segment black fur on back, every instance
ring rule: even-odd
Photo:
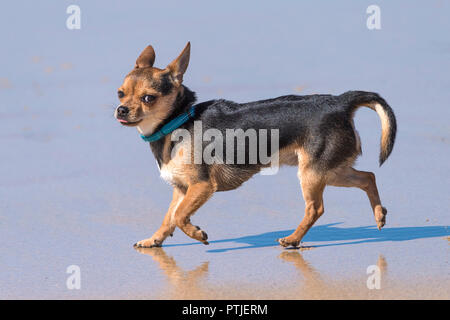
[[[389,144],[380,158],[381,162],[385,160],[392,150],[396,132],[395,117],[392,110],[378,94],[358,91],[350,91],[338,96],[317,94],[301,96],[293,95],[282,96],[277,98],[245,103],[237,103],[226,100],[210,100],[196,105],[196,111],[195,120],[202,120],[203,132],[211,128],[220,130],[225,138],[225,129],[269,129],[279,129],[279,149],[295,143],[299,144],[310,155],[311,163],[317,170],[324,171],[335,168],[354,155],[357,150],[357,143],[352,118],[357,105],[362,103],[375,101],[381,104],[392,122]],[[184,96],[178,98],[172,115],[160,125],[162,126],[180,113],[186,112],[195,100],[195,94],[185,87]],[[261,166],[247,163],[229,166],[232,168],[244,172],[258,172]],[[159,154],[162,144],[162,140],[151,143],[151,148],[157,159],[160,159]],[[185,123],[182,127],[193,131],[193,121]],[[201,171],[206,175],[208,171],[206,163]],[[246,151],[248,154],[248,143],[246,143]]]

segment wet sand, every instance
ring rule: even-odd
[[[0,52],[4,64],[0,73],[1,114],[0,139],[0,299],[86,299],[264,299],[449,299],[450,285],[449,150],[450,132],[449,45],[442,32],[449,29],[448,3],[439,1],[423,2],[415,7],[404,1],[379,1],[382,11],[382,31],[368,31],[365,24],[366,7],[358,2],[343,1],[325,6],[314,2],[273,4],[268,2],[230,4],[204,3],[201,9],[179,3],[181,15],[167,24],[171,4],[155,1],[150,10],[162,13],[149,20],[145,4],[129,3],[126,7],[82,1],[82,30],[65,29],[65,5],[44,0],[24,11],[19,3],[8,3],[0,20],[0,33],[9,50]],[[142,49],[150,42],[156,49],[156,66],[165,67],[178,53],[189,39],[192,44],[191,61],[184,82],[198,93],[199,101],[222,98],[243,102],[289,94],[340,93],[352,89],[377,91],[394,107],[399,127],[394,153],[380,169],[377,164],[381,131],[378,116],[370,110],[359,110],[354,123],[361,136],[363,154],[355,168],[375,172],[383,205],[388,208],[387,225],[378,231],[366,195],[359,190],[328,187],[324,193],[325,213],[303,240],[304,249],[287,250],[278,246],[275,239],[291,234],[303,217],[304,205],[295,168],[282,168],[276,176],[256,176],[237,190],[216,195],[191,219],[209,234],[209,247],[189,239],[179,230],[160,248],[136,251],[131,245],[150,236],[159,227],[171,198],[171,188],[161,179],[148,145],[142,142],[134,129],[122,127],[112,117],[117,104],[116,89]],[[77,265],[81,273],[81,290],[67,289],[67,267]],[[380,269],[380,290],[367,288],[367,267],[376,266]]]
[[[334,279],[322,276],[304,257],[301,249],[284,250],[278,257],[283,262],[295,269],[296,274],[291,275],[289,280],[268,285],[263,283],[248,283],[236,281],[231,281],[222,285],[214,285],[214,281],[208,280],[209,262],[205,262],[191,270],[184,270],[177,265],[176,260],[160,248],[138,249],[140,253],[149,255],[157,264],[166,277],[167,283],[161,295],[143,297],[135,296],[136,299],[144,298],[165,299],[268,299],[283,300],[306,299],[437,299],[450,299],[449,288],[450,282],[448,278],[436,279],[415,279],[412,283],[406,280],[400,281],[390,277],[388,271],[388,263],[381,254],[375,264],[380,268],[381,281],[380,288],[368,289],[367,278],[361,275],[348,278]]]

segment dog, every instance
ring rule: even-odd
[[[380,167],[391,154],[395,140],[397,127],[394,112],[384,99],[375,92],[349,91],[337,96],[320,94],[300,96],[292,95],[246,103],[237,103],[225,100],[213,100],[196,104],[196,94],[183,84],[183,77],[188,67],[190,56],[189,41],[179,56],[164,69],[154,68],[155,52],[152,46],[147,46],[138,57],[134,68],[125,78],[118,90],[119,105],[115,111],[115,118],[124,126],[136,127],[142,138],[148,142],[158,164],[162,177],[173,186],[173,197],[161,226],[150,238],[137,242],[134,247],[160,247],[168,236],[172,236],[177,227],[190,237],[208,245],[207,233],[191,223],[191,217],[215,192],[234,190],[268,165],[261,163],[249,163],[250,146],[245,144],[245,161],[240,163],[195,163],[183,161],[184,157],[193,155],[192,142],[173,143],[174,128],[187,130],[192,135],[196,121],[200,121],[204,129],[214,129],[224,133],[227,129],[277,129],[279,134],[278,150],[271,150],[271,155],[277,153],[280,165],[297,166],[305,207],[305,214],[300,224],[291,235],[277,240],[282,247],[298,247],[303,237],[324,212],[323,192],[326,185],[361,188],[368,196],[378,229],[385,225],[387,211],[381,204],[374,173],[359,171],[352,167],[358,155],[362,154],[360,139],[353,120],[356,110],[363,106],[376,111],[381,121],[382,130],[379,159]],[[205,148],[204,142],[200,147]]]

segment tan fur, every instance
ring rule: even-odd
[[[371,172],[359,171],[349,166],[342,166],[331,173],[327,178],[327,184],[334,186],[347,187],[356,187],[366,192],[370,202],[378,228],[381,229],[385,223],[385,218],[387,211],[384,207],[382,207],[376,184],[375,175]]]
[[[158,231],[154,233],[152,237],[147,239],[142,240],[136,243],[135,246],[140,247],[155,247],[160,246],[163,242],[168,236],[173,234],[176,226],[174,216],[175,216],[175,212],[185,195],[178,189],[174,188],[172,201],[167,212],[165,216],[162,224]]]
[[[142,73],[142,70],[138,69],[139,70],[133,70],[125,79],[122,85],[118,90],[125,93],[125,97],[120,99],[122,105],[127,105],[130,111],[129,119],[133,122],[138,122],[137,127],[140,134],[149,135],[153,133],[158,124],[170,114],[173,103],[179,93],[183,90],[181,86],[174,89],[169,95],[163,96],[156,90],[151,87],[152,81],[141,76],[142,77],[137,76],[137,72]],[[146,70],[154,79],[158,79],[164,71],[156,68],[149,68],[152,70]],[[145,95],[153,95],[157,97],[155,101],[149,105],[144,103],[139,99]]]
[[[381,120],[382,129],[381,146],[382,150],[386,150],[387,148],[386,147],[388,143],[389,124],[389,120],[387,115],[384,110],[380,104],[376,103],[375,105],[374,103],[374,108]]]
[[[154,68],[155,53],[153,47],[147,46],[136,61],[135,68],[126,77],[122,85],[118,90],[124,92],[124,97],[120,99],[122,105],[126,105],[129,110],[129,114],[128,119],[131,123],[123,125],[133,126],[137,126],[140,134],[149,135],[153,133],[159,123],[166,118],[171,113],[173,104],[176,98],[183,90],[182,83],[183,75],[188,66],[190,54],[190,43],[188,43],[179,56],[174,60],[164,69]],[[163,95],[151,86],[153,81],[160,79],[161,75],[169,72],[173,80],[174,88],[171,93],[167,95]],[[151,103],[147,104],[141,101],[141,97],[145,95],[152,95],[157,98]]]
[[[380,104],[376,102],[371,102],[373,103],[367,103],[367,106],[371,109],[378,113],[381,123],[382,130],[381,141],[381,148],[382,152],[386,153],[389,137],[390,124],[389,119],[386,113],[383,108]]]
[[[191,145],[188,145],[188,142],[180,142],[177,146],[176,153],[172,155],[173,151],[171,148],[171,136],[167,135],[165,138],[162,156],[163,156],[160,170],[161,172],[161,176],[166,182],[185,191],[190,185],[197,183],[199,181],[198,176],[197,167],[193,162],[194,157],[193,152],[194,148],[193,141],[191,141]],[[191,150],[190,154],[184,150]]]
[[[285,247],[290,246],[298,247],[303,237],[311,227],[323,213],[324,211],[322,195],[326,184],[325,177],[320,173],[313,169],[309,154],[304,149],[300,148],[296,150],[298,158],[298,177],[300,181],[304,200],[305,202],[305,214],[303,219],[295,231],[289,236],[278,240],[281,245]]]
[[[357,154],[350,158],[338,168],[324,173],[313,169],[309,155],[302,149],[298,149],[297,152],[299,161],[298,178],[300,179],[305,205],[305,214],[303,219],[298,227],[290,236],[280,239],[279,242],[283,247],[292,246],[297,247],[300,243],[303,237],[311,227],[320,217],[324,213],[323,196],[323,192],[326,185],[345,187],[358,187],[366,192],[370,202],[378,228],[381,229],[385,223],[385,218],[387,211],[381,204],[375,180],[375,175],[370,172],[364,172],[353,169],[352,166],[356,158]]]
[[[213,185],[209,182],[200,182],[189,186],[183,199],[180,204],[176,209],[174,218],[176,224],[186,235],[203,243],[208,245],[206,233],[199,228],[191,224],[190,219],[191,215],[193,215],[197,209],[201,207],[213,194],[216,191]]]
[[[171,134],[165,137],[160,164],[161,177],[174,187],[173,198],[162,224],[152,237],[136,243],[136,247],[149,247],[160,246],[167,237],[173,233],[176,227],[180,228],[186,235],[208,245],[206,232],[191,224],[191,217],[215,192],[235,189],[264,167],[244,168],[233,168],[220,164],[211,164],[208,169],[209,180],[205,181],[205,177],[200,178],[199,165],[194,164],[194,141],[179,143],[173,155],[171,146]],[[359,136],[352,122],[357,142],[357,147],[352,155],[336,169],[324,172],[316,168],[309,153],[296,143],[286,146],[279,151],[279,165],[298,166],[298,174],[305,203],[305,214],[297,229],[289,236],[278,240],[282,246],[298,246],[306,233],[324,212],[323,195],[324,188],[328,185],[360,188],[366,192],[371,204],[378,227],[381,228],[385,222],[386,210],[381,205],[373,173],[358,171],[352,168],[360,149]],[[189,42],[180,55],[164,70],[152,67],[155,57],[153,47],[147,47],[136,61],[135,69],[128,74],[119,90],[125,93],[121,100],[129,109],[130,120],[138,129],[141,134],[148,135],[152,134],[157,126],[172,112],[171,108],[177,96],[183,89],[182,85],[183,75],[189,63],[190,47]],[[175,87],[170,93],[164,96],[152,87],[152,81],[158,80],[161,75],[169,72]],[[377,104],[368,105],[379,113],[382,123],[382,146],[387,144],[387,135],[389,122],[382,108]],[[140,98],[145,95],[152,95],[156,97],[152,103],[143,103]]]
[[[279,161],[280,165],[295,166],[297,166],[299,162],[299,158],[298,154],[299,146],[296,144],[292,144],[280,149],[279,154]]]

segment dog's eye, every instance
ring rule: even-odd
[[[146,103],[149,103],[156,99],[156,97],[152,95],[146,95],[142,97],[141,100]]]
[[[123,95],[125,95],[123,91],[118,91],[118,97],[121,98],[125,96]]]

